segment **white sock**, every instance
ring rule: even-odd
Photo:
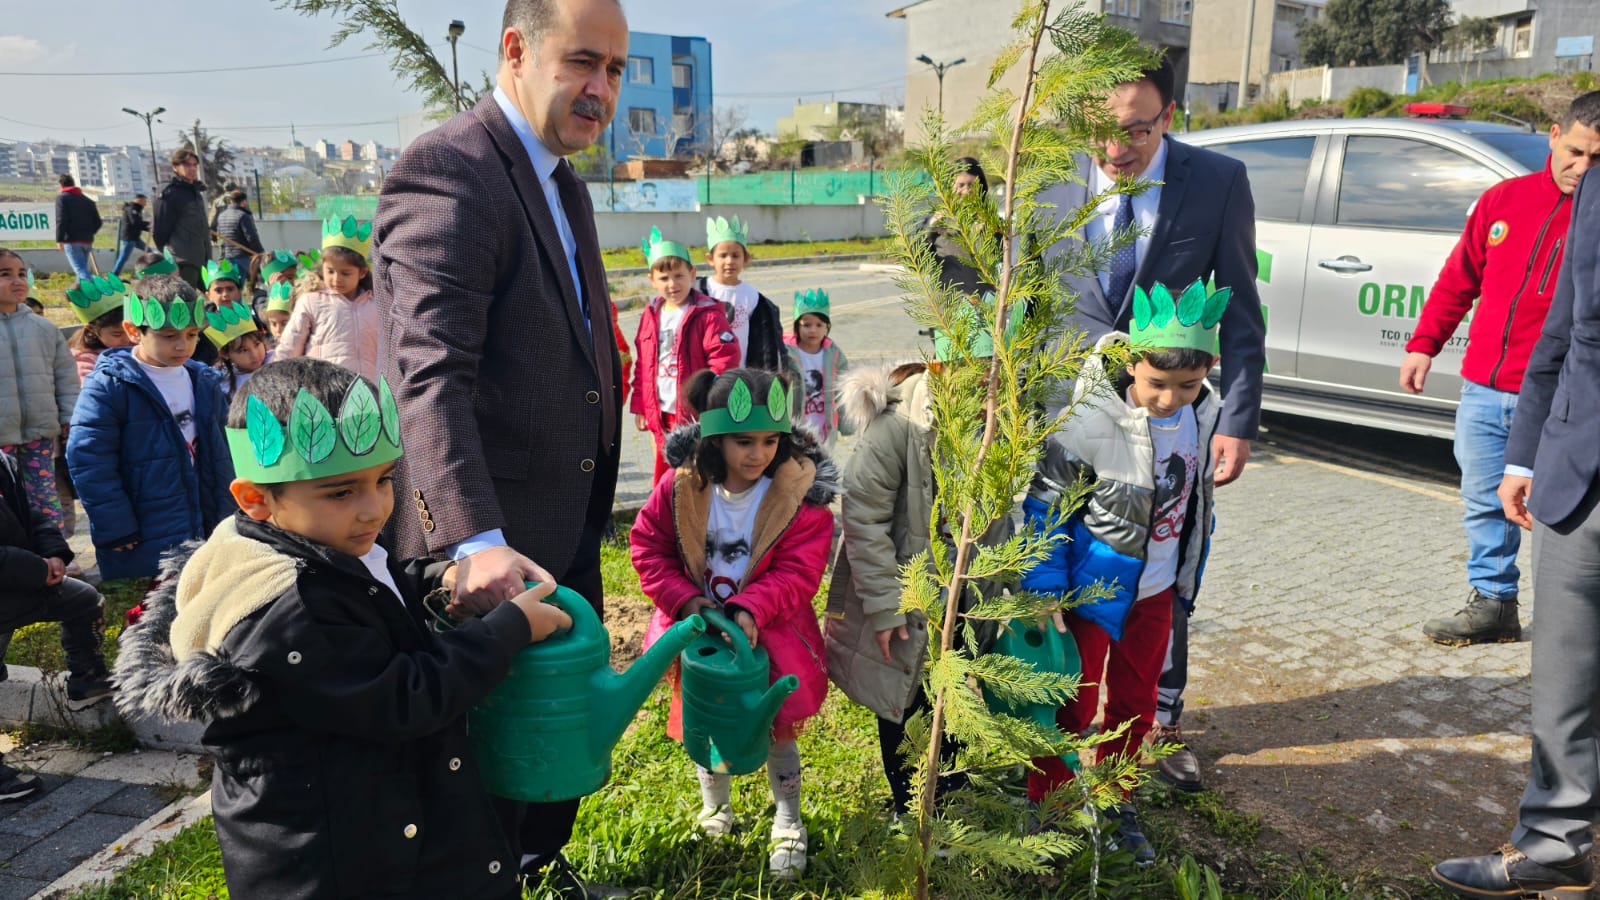
[[[731,776],[712,772],[697,765],[696,770],[702,796],[703,808],[709,811],[731,806]]]
[[[802,827],[801,810],[801,764],[797,743],[791,740],[772,743],[767,760],[767,773],[776,808],[773,830],[795,830]]]

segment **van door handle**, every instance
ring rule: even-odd
[[[1374,267],[1370,264],[1365,264],[1355,257],[1343,256],[1336,259],[1320,260],[1318,266],[1342,274],[1351,274],[1369,271]]]

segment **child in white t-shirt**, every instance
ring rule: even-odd
[[[731,220],[720,217],[707,219],[707,261],[713,270],[710,277],[700,277],[697,282],[697,290],[722,303],[740,348],[739,366],[783,373],[789,370],[787,356],[784,350],[784,333],[779,307],[748,282],[741,280],[742,271],[751,261],[748,245],[748,227],[736,217]]]
[[[848,359],[832,339],[829,296],[819,289],[796,294],[792,333],[785,336],[792,376],[798,381],[795,394],[802,399],[799,404],[799,420],[812,428],[830,447],[839,433],[851,433],[848,425],[839,415],[839,386],[842,375],[848,368]]]

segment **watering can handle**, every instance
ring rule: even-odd
[[[714,628],[728,635],[736,655],[741,662],[747,665],[753,663],[753,653],[743,629],[739,626],[721,609],[708,607],[699,611],[709,627]]]

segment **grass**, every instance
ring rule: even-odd
[[[5,656],[5,663],[36,667],[47,672],[63,671],[66,665],[60,641],[60,626],[52,622],[42,622],[17,629]],[[102,648],[109,664],[115,660],[117,649],[117,640],[123,628],[125,613],[141,601],[149,579],[122,579],[104,582],[99,588],[105,598],[105,619],[106,625]]]

